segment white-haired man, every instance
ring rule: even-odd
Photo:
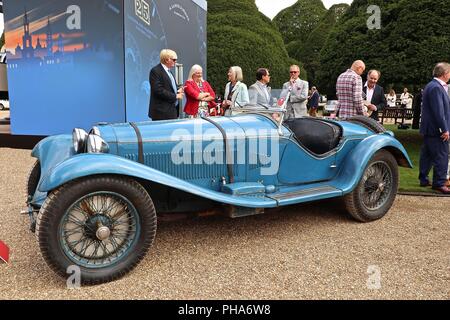
[[[178,116],[178,101],[183,98],[183,88],[177,89],[176,81],[170,70],[175,66],[177,59],[177,55],[175,51],[168,49],[163,49],[160,53],[160,63],[151,69],[150,74],[151,95],[149,109],[149,117],[153,120],[159,120],[176,119]]]

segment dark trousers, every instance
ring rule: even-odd
[[[424,141],[423,145],[421,149],[420,157],[419,170],[419,179],[421,183],[425,183],[430,180],[428,180],[428,174],[433,166],[433,181],[432,183],[433,187],[441,187],[445,185],[448,166],[449,144],[448,142],[444,141],[439,137],[424,136]]]

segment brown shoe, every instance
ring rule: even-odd
[[[445,184],[445,186],[450,187],[450,179],[448,179]]]
[[[432,189],[436,190],[444,194],[449,194],[450,196],[450,188],[449,188],[445,186],[440,186],[442,187],[432,187]]]

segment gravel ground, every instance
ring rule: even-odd
[[[354,222],[332,201],[290,207],[270,214],[237,219],[215,216],[159,223],[156,242],[150,252],[137,268],[125,277],[112,283],[73,290],[66,289],[65,281],[54,274],[47,266],[41,256],[33,234],[28,231],[28,218],[18,213],[24,209],[24,190],[28,171],[34,161],[29,151],[0,148],[0,183],[2,190],[0,197],[0,238],[12,248],[10,264],[0,264],[0,299],[450,299],[450,262],[449,249],[450,199],[398,196],[394,206],[386,217],[381,220],[368,224]],[[370,282],[379,271],[381,282]]]

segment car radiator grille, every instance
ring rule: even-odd
[[[191,161],[185,163],[177,164],[173,161],[170,153],[144,153],[144,164],[150,167],[181,179],[193,180],[198,179],[219,178],[223,176],[227,176],[227,169],[225,164],[205,164],[202,158],[202,154],[200,154],[198,159],[202,159],[200,164],[195,164],[195,156],[192,157]],[[126,154],[124,158],[138,162],[138,154]],[[234,172],[237,173],[237,166],[234,164]],[[206,161],[210,161],[210,159],[205,159]]]

